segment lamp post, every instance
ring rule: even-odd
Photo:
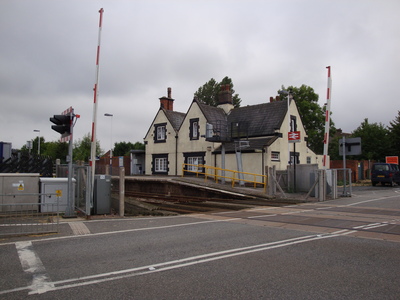
[[[38,155],[40,155],[40,130],[35,129],[35,130],[32,131],[37,132],[38,132]]]
[[[107,113],[105,113],[104,116],[106,117],[110,117],[111,119],[110,137],[110,175],[112,175],[112,160],[113,156],[112,149],[112,126],[113,114]]]

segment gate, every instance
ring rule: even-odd
[[[93,200],[91,196],[91,177],[90,166],[84,165],[79,165],[73,164],[73,177],[76,181],[74,200],[75,205],[74,209],[76,209],[86,215],[91,215],[91,210],[93,207]],[[68,177],[68,165],[56,165],[56,177]]]
[[[73,165],[74,178],[76,179],[75,198],[75,205],[76,209],[80,211],[86,215],[91,215],[91,209],[93,208],[93,204],[91,194],[91,176],[90,167],[88,166]]]

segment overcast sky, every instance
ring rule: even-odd
[[[171,86],[175,111],[187,112],[196,90],[212,78],[220,82],[225,75],[231,78],[244,106],[266,102],[270,96],[276,96],[281,86],[300,86],[304,84],[313,88],[318,95],[321,107],[326,101],[327,79],[327,66],[331,66],[332,86],[332,118],[336,126],[346,132],[354,131],[364,119],[386,125],[395,119],[400,109],[398,99],[400,60],[400,1],[396,0],[235,0],[128,1],[34,0],[0,0],[0,141],[13,143],[13,148],[19,148],[38,135],[37,129],[47,142],[59,140],[59,134],[51,129],[50,117],[72,106],[81,117],[74,128],[74,141],[90,133],[93,116],[93,92],[96,70],[96,51],[98,40],[99,9],[104,8],[101,42],[97,137],[103,150],[108,151],[111,141],[111,126],[113,142],[142,142],[145,135],[159,108],[159,98],[167,95],[167,88]],[[113,117],[104,117],[109,112]]]

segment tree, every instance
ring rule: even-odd
[[[55,142],[47,142],[45,145],[45,150],[42,155],[48,156],[54,159],[60,159],[62,163],[66,163],[66,158],[68,154],[68,143],[66,142],[62,142],[59,141]]]
[[[314,91],[314,89],[303,84],[299,88],[291,86],[287,88],[283,86],[277,93],[282,95],[281,100],[287,101],[288,96],[282,93],[283,90],[290,91],[297,105],[302,122],[308,137],[308,142],[309,148],[319,155],[323,153],[325,126],[325,114],[326,108],[319,107],[318,100],[319,96]],[[333,121],[331,119],[330,126],[330,137],[332,137],[336,131]]]
[[[201,102],[207,104],[211,106],[218,106],[218,96],[222,85],[229,84],[233,96],[232,98],[233,104],[235,108],[240,107],[241,100],[238,94],[235,94],[235,90],[233,88],[233,81],[227,76],[222,79],[222,81],[218,83],[214,78],[212,78],[195,92],[194,95]]]
[[[137,142],[134,144],[133,144],[130,142],[118,142],[120,143],[115,143],[114,146],[113,155],[116,156],[124,156],[129,154],[130,150],[143,150],[145,149],[145,145],[143,143]]]
[[[385,161],[385,156],[389,155],[390,141],[389,130],[381,123],[374,123],[370,124],[367,117],[364,120],[358,128],[352,132],[352,137],[361,137],[362,155],[356,157],[359,159],[362,159],[380,161]]]
[[[400,111],[398,111],[398,115],[396,116],[395,120],[391,121],[389,127],[388,125],[389,134],[389,138],[391,143],[390,148],[390,152],[388,152],[388,155],[393,156],[400,156]]]
[[[91,137],[89,133],[88,133],[81,139],[74,143],[73,152],[73,160],[78,161],[83,161],[88,162],[90,158],[91,154]],[[99,141],[96,141],[96,156],[99,156],[102,151],[100,147],[100,145]]]
[[[36,139],[31,140],[32,144],[32,148],[30,149],[30,153],[33,154],[38,154],[39,141],[39,137],[38,136],[34,138]],[[46,145],[45,140],[43,136],[41,136],[40,139],[40,154],[44,156],[48,155],[46,153],[45,155]],[[21,147],[21,151],[24,152],[29,152],[27,145],[25,145]]]

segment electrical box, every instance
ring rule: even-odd
[[[41,212],[57,212],[57,210],[61,213],[65,212],[68,202],[68,178],[40,178],[41,207]],[[72,178],[73,191],[71,199],[73,202],[72,207],[74,207],[75,199],[75,189],[76,179]]]
[[[111,175],[95,175],[94,184],[94,201],[93,214],[110,214],[111,210]]]
[[[39,182],[40,174],[36,173],[17,173],[13,174],[7,173],[0,173],[0,204],[5,204],[2,206],[0,206],[0,211],[9,211],[15,209],[10,205],[14,204],[18,205],[17,209],[28,210],[38,210],[38,204]],[[20,204],[29,204],[25,206]]]

